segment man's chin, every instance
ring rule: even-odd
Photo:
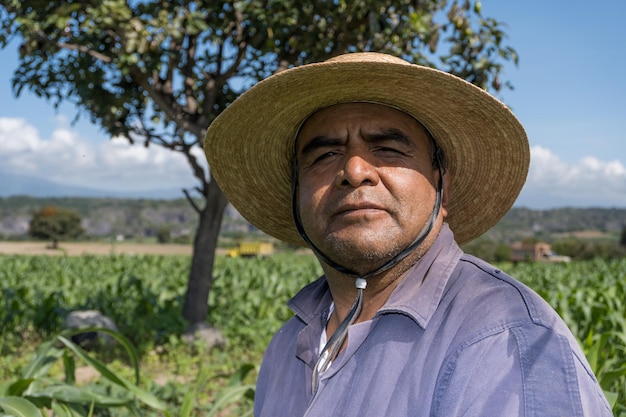
[[[364,274],[370,272],[383,265],[399,253],[403,248],[398,246],[398,242],[388,238],[374,238],[365,236],[358,236],[358,239],[338,239],[337,236],[329,235],[320,249],[326,256],[340,265],[350,269],[360,274]]]

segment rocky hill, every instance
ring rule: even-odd
[[[14,197],[0,198],[0,237],[13,239],[27,236],[29,222],[34,211],[46,206],[54,206],[75,209],[82,217],[82,225],[85,230],[85,236],[99,238],[143,238],[155,236],[160,229],[167,228],[173,238],[193,236],[199,217],[186,199],[161,200],[141,199],[80,198],[39,198],[18,196]],[[244,233],[255,230],[232,207],[228,206],[223,223],[223,231]]]
[[[18,196],[12,197],[0,198],[0,237],[13,239],[27,236],[29,222],[34,210],[50,205],[74,209],[81,214],[86,236],[98,238],[113,238],[121,235],[127,238],[142,238],[155,236],[159,229],[168,228],[173,238],[179,237],[192,236],[197,225],[197,215],[189,203],[184,199],[159,200],[147,199],[73,198],[40,198]],[[626,208],[563,208],[547,210],[534,210],[523,208],[514,208],[505,216],[503,220],[487,233],[485,237],[502,242],[510,242],[527,237],[550,240],[555,236],[566,234],[574,234],[598,237],[615,238],[626,225]],[[254,227],[247,223],[232,206],[228,208],[223,221],[222,233],[246,234],[257,231]]]
[[[524,208],[514,208],[495,226],[486,235],[494,240],[504,242],[510,242],[527,238],[550,241],[566,236],[571,236],[583,239],[593,239],[600,240],[605,239],[618,240],[621,232],[626,225],[626,208],[570,208],[566,207],[546,210],[535,210]]]

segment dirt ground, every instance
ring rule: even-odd
[[[52,249],[48,248],[48,242],[39,241],[27,242],[22,242],[0,241],[0,254],[49,255],[63,255],[78,256],[87,254],[104,255],[113,253],[118,254],[144,254],[167,255],[192,255],[192,245],[170,244],[147,244],[119,242],[112,243],[98,242],[61,242],[58,249]]]

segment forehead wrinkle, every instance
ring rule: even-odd
[[[356,128],[359,136],[366,142],[373,143],[386,141],[395,142],[407,146],[412,146],[419,145],[423,138],[419,134],[413,139],[411,134],[406,133],[406,129],[394,127],[390,125],[386,126],[371,126],[368,121],[364,121],[359,117],[356,126],[350,117],[343,119],[345,132],[348,137],[343,138],[343,132],[337,135],[333,132],[324,132],[308,140],[302,136],[303,131],[307,130],[306,127],[319,112],[318,111],[306,118],[301,124],[297,131],[294,143],[294,157],[305,156],[320,148],[336,146],[342,145],[349,141],[350,131]],[[420,130],[426,131],[426,137],[430,134],[417,119],[406,113],[402,113],[419,126]],[[307,142],[301,147],[304,138]]]
[[[416,145],[412,139],[400,129],[390,127],[388,128],[384,128],[379,131],[368,132],[367,129],[359,128],[359,136],[367,143],[376,143],[389,141],[399,143],[406,146]],[[318,135],[308,141],[299,152],[300,155],[305,156],[320,148],[338,146],[346,143],[346,139],[338,137],[323,135]]]

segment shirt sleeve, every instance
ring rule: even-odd
[[[436,389],[432,416],[461,417],[507,416],[542,417],[560,416],[575,417],[613,417],[612,413],[595,379],[573,351],[567,338],[545,327],[531,324],[499,331],[495,330],[478,337],[455,352],[442,370]]]

